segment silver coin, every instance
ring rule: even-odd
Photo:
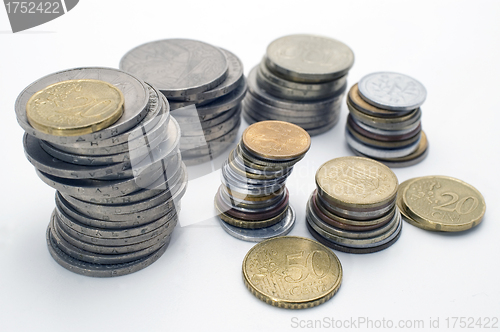
[[[169,222],[176,222],[177,214],[174,210],[148,224],[140,225],[135,227],[119,228],[105,228],[88,225],[80,222],[64,212],[63,210],[56,206],[56,214],[59,220],[69,227],[78,232],[84,234],[95,237],[108,238],[125,238],[132,237],[151,232],[163,226]],[[114,222],[104,221],[105,224],[112,224]]]
[[[103,166],[120,163],[130,162],[130,154],[129,150],[121,153],[104,155],[83,155],[70,153],[62,151],[45,141],[41,140],[39,142],[42,149],[51,156],[66,163],[88,166]],[[132,152],[135,158],[134,161],[140,161],[148,155],[148,150],[157,148],[160,144],[166,140],[166,129],[163,135],[153,138],[153,140],[144,140],[139,143],[134,143],[139,152]],[[144,149],[146,145],[148,149]],[[142,146],[138,145],[142,144]]]
[[[163,241],[160,241],[150,247],[131,253],[111,255],[105,254],[98,254],[86,251],[74,246],[65,240],[58,232],[57,228],[52,219],[50,228],[51,230],[51,236],[56,243],[59,249],[75,259],[86,262],[97,264],[117,264],[126,263],[137,260],[150,255],[170,241],[170,236],[166,237]]]
[[[260,121],[271,120],[278,120],[292,123],[300,126],[304,129],[311,129],[319,127],[331,122],[335,120],[339,116],[340,110],[340,106],[336,109],[332,109],[331,112],[316,116],[307,117],[282,116],[269,113],[264,110],[258,108],[254,108],[250,103],[244,103],[245,112],[251,114],[253,118],[254,118]]]
[[[185,175],[182,168],[181,168],[173,174],[168,180],[168,189],[161,192],[161,194],[153,196],[149,199],[140,202],[120,205],[104,205],[87,202],[63,193],[57,193],[60,195],[69,203],[70,203],[75,210],[82,211],[85,215],[104,220],[113,220],[108,217],[114,215],[129,214],[147,210],[164,203],[172,197],[172,193],[176,193],[182,186]]]
[[[236,116],[239,117],[242,106],[241,107],[241,103],[239,105],[227,111],[222,113],[216,117],[205,121],[201,120],[197,117],[190,118],[182,117],[178,117],[177,120],[181,128],[182,132],[199,130],[200,128],[203,129],[216,126],[221,124]]]
[[[221,141],[216,141],[211,143],[205,147],[195,149],[191,149],[185,150],[181,152],[183,159],[184,160],[202,157],[202,156],[206,155],[210,155],[214,158],[220,155],[230,147],[234,143],[238,129],[221,138]]]
[[[123,196],[133,193],[147,187],[157,180],[163,173],[163,171],[160,166],[159,168],[150,173],[143,173],[138,176],[121,180],[106,181],[90,179],[71,179],[56,177],[36,169],[37,174],[41,180],[53,188],[62,192],[64,192],[76,197],[99,198],[107,198]]]
[[[271,198],[264,201],[251,201],[234,197],[228,192],[228,188],[222,185],[219,188],[218,192],[223,202],[230,206],[239,206],[249,208],[256,208],[254,209],[264,208],[273,205],[277,202],[282,200],[288,192],[288,190],[284,190],[283,192],[276,195]]]
[[[339,95],[336,101],[332,103],[328,104],[324,107],[317,109],[313,111],[303,111],[291,110],[285,109],[267,104],[259,99],[254,97],[250,92],[246,97],[243,102],[244,107],[249,107],[261,111],[262,113],[269,114],[269,116],[284,117],[288,117],[301,118],[305,120],[311,118],[320,117],[330,113],[334,111],[340,110],[342,106],[342,101],[343,95]]]
[[[416,122],[413,124],[409,126],[402,129],[393,130],[381,129],[371,126],[359,121],[358,119],[354,117],[351,114],[347,117],[351,119],[355,124],[363,129],[376,135],[385,136],[398,136],[405,135],[414,131],[420,126],[420,121]]]
[[[227,120],[215,126],[203,128],[199,128],[195,130],[182,130],[181,126],[181,142],[186,140],[189,137],[204,136],[205,140],[209,141],[217,138],[226,134],[233,129],[240,120],[240,115],[238,112],[235,116],[231,117]]]
[[[84,196],[80,196],[72,195],[80,200],[92,203],[103,205],[120,205],[136,203],[140,202],[144,200],[149,199],[162,193],[169,187],[170,178],[167,173],[167,176],[160,176],[148,186],[144,187],[139,190],[127,195],[115,197],[104,197]],[[180,165],[182,169],[182,181],[187,181],[187,171],[185,166],[183,162],[179,161]]]
[[[110,254],[108,255],[125,254],[130,253],[145,249],[164,240],[171,234],[174,228],[173,224],[167,224],[159,230],[133,237],[120,239],[106,239],[89,236],[81,233],[75,232],[57,219],[55,219],[55,225],[58,232],[62,238],[71,244],[83,250],[99,254]]]
[[[365,76],[360,80],[358,84],[360,96],[367,102],[377,107],[390,110],[399,111],[407,111],[415,109],[421,106],[424,102],[426,98],[426,89],[420,82],[406,75],[392,72],[376,72]]]
[[[86,209],[82,204],[75,204],[69,203],[75,211],[86,217],[110,221],[125,221],[133,219],[141,224],[149,223],[168,213],[176,208],[175,205],[182,197],[186,190],[187,182],[185,182],[180,184],[180,185],[170,198],[160,203],[145,210],[132,212],[128,213],[112,214],[103,213],[103,211]]]
[[[379,246],[389,242],[397,237],[402,227],[401,217],[400,213],[396,213],[397,222],[392,226],[390,230],[383,234],[379,235],[375,237],[362,239],[356,239],[346,238],[334,235],[325,231],[319,226],[316,223],[310,216],[306,215],[306,221],[318,234],[332,242],[351,248],[371,248]]]
[[[200,105],[200,102],[206,102],[222,96],[227,94],[235,89],[241,82],[244,78],[243,73],[243,65],[239,58],[229,51],[221,48],[219,49],[225,54],[228,64],[228,73],[226,79],[220,84],[214,88],[208,91],[197,94],[189,95],[183,97],[177,98],[171,98],[177,102],[177,99],[185,101],[191,101],[196,103],[196,105]]]
[[[181,137],[181,141],[180,146],[181,152],[190,151],[195,154],[196,152],[205,153],[202,151],[210,152],[207,150],[213,149],[217,150],[223,147],[220,145],[228,146],[226,143],[230,144],[234,141],[237,135],[241,122],[241,118],[239,116],[231,120],[233,126],[229,128],[222,126],[224,127],[217,126],[221,129],[210,134],[210,135],[199,137],[194,136],[188,137]]]
[[[275,237],[287,235],[293,228],[295,221],[296,217],[294,209],[290,206],[289,206],[285,215],[283,219],[278,223],[272,226],[264,228],[256,229],[246,229],[233,226],[226,223],[219,218],[218,218],[222,227],[227,233],[236,238],[245,241],[254,242],[258,242]]]
[[[406,147],[395,149],[384,149],[372,147],[365,144],[359,141],[351,134],[346,127],[345,134],[346,140],[348,144],[354,149],[368,156],[376,158],[383,159],[398,158],[407,156],[417,150],[419,146],[420,142],[420,138],[414,143]]]
[[[220,97],[205,105],[197,107],[198,116],[205,120],[210,119],[218,115],[239,105],[245,96],[247,91],[247,85],[246,80],[242,80],[238,86],[232,91],[224,96]],[[175,112],[180,114],[180,111]],[[212,117],[207,117],[209,115]]]
[[[366,155],[354,149],[353,147],[349,146],[352,151],[356,155],[367,158],[370,158],[380,162],[391,168],[400,168],[412,166],[417,164],[424,160],[427,156],[428,155],[429,147],[420,155],[418,157],[408,160],[403,161],[399,161],[383,159],[379,159],[372,157]]]
[[[311,206],[311,199],[309,199],[306,209],[306,214],[308,218],[311,218],[314,223],[328,233],[340,237],[354,239],[362,239],[373,238],[386,233],[389,232],[398,221],[399,219],[399,211],[397,210],[393,217],[389,222],[382,226],[373,230],[367,231],[347,231],[333,226],[323,221],[314,211]]]
[[[334,39],[326,37],[313,35],[298,34],[281,37],[275,40],[269,45],[266,51],[266,64],[270,70],[289,80],[299,82],[309,82],[313,83],[330,81],[347,74],[354,62],[354,55],[351,49],[343,43]]]
[[[143,258],[132,262],[120,264],[94,264],[77,260],[66,254],[59,248],[51,236],[50,225],[47,230],[46,237],[48,248],[51,255],[58,264],[70,271],[82,275],[94,277],[112,277],[125,275],[136,272],[150,265],[159,259],[161,256],[167,249],[168,243],[149,256]]]
[[[323,83],[300,83],[287,80],[280,77],[271,72],[267,67],[265,63],[265,58],[259,63],[259,69],[258,73],[262,75],[269,81],[276,85],[284,87],[289,89],[301,91],[305,93],[311,91],[317,94],[322,94],[326,96],[334,94],[342,88],[346,84],[347,80],[347,75],[339,78],[335,80]]]
[[[309,101],[325,99],[341,93],[346,90],[347,75],[340,78],[334,81],[340,83],[336,90],[331,91],[313,90],[309,89],[305,90],[299,90],[286,87],[280,85],[275,83],[262,74],[262,67],[267,67],[264,65],[259,65],[257,72],[257,82],[261,87],[269,93],[277,97],[289,100],[300,101]]]
[[[229,156],[228,161],[233,162],[235,166],[241,170],[246,173],[251,173],[260,176],[264,178],[275,178],[280,176],[286,174],[290,175],[294,167],[286,168],[281,168],[277,170],[269,168],[270,169],[256,169],[251,167],[246,164],[242,158],[241,154],[237,154],[236,148],[230,152]]]
[[[234,171],[229,165],[227,159],[223,164],[221,170],[225,176],[229,176],[234,179],[247,184],[261,186],[272,186],[283,183],[291,172],[291,169],[290,171],[281,175],[275,178],[263,179],[255,179],[241,175]]]
[[[149,95],[147,86],[140,80],[129,74],[116,69],[106,68],[79,68],[58,72],[44,77],[36,81],[23,90],[16,100],[15,107],[18,122],[25,131],[32,136],[57,144],[68,144],[80,142],[101,140],[116,136],[125,132],[139,123],[148,114],[148,107]],[[26,111],[26,105],[30,97],[40,90],[52,84],[67,80],[73,80],[75,79],[98,79],[109,83],[120,89],[123,94],[125,99],[124,106],[124,112],[120,119],[109,127],[94,133],[84,135],[72,136],[56,136],[44,133],[32,127],[28,121]]]
[[[258,67],[254,67],[250,72],[247,79],[248,87],[248,91],[255,97],[267,104],[284,109],[292,110],[297,111],[302,111],[306,112],[311,111],[316,112],[314,111],[322,110],[338,100],[338,96],[333,96],[332,98],[316,101],[305,102],[303,101],[291,101],[281,98],[276,97],[269,93],[263,89],[257,84],[256,73]]]
[[[166,97],[181,97],[201,93],[214,88],[223,82],[228,74],[228,64],[225,54],[218,48],[200,41],[184,39],[166,39],[146,43],[136,47],[125,54],[120,61],[120,69],[130,72],[151,83],[159,89]]]

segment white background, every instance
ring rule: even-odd
[[[373,320],[423,320],[427,328],[430,318],[440,318],[440,328],[446,327],[446,317],[500,317],[500,222],[498,166],[500,94],[500,3],[492,1],[280,1],[252,1],[244,4],[238,1],[112,1],[84,0],[67,14],[53,21],[22,33],[12,34],[5,11],[0,8],[0,88],[2,173],[0,236],[0,331],[213,331],[294,330],[292,318],[298,321],[366,317]],[[423,107],[423,125],[431,144],[429,158],[416,166],[394,170],[400,181],[418,176],[438,174],[460,178],[478,188],[486,198],[487,210],[482,224],[470,231],[459,234],[441,234],[424,231],[405,223],[401,239],[388,249],[375,254],[359,255],[336,252],[343,266],[344,278],[340,291],[329,302],[312,309],[292,311],[271,307],[252,296],[242,284],[241,261],[253,244],[237,240],[224,233],[213,218],[185,227],[177,226],[167,252],[154,265],[132,275],[109,279],[83,277],[63,269],[49,255],[45,241],[45,232],[54,203],[54,191],[37,178],[35,171],[23,154],[21,128],[17,125],[13,105],[23,88],[38,78],[62,69],[85,66],[117,67],[122,55],[137,44],[163,38],[193,38],[229,49],[242,59],[246,73],[259,62],[268,44],[277,37],[293,33],[316,33],[342,40],[354,50],[356,61],[349,75],[350,86],[367,73],[384,70],[401,72],[419,79],[427,87],[428,97]],[[314,186],[314,174],[320,164],[335,157],[350,155],[343,136],[347,110],[344,104],[340,123],[331,132],[312,138],[312,147],[305,159],[298,164],[288,182],[292,204],[297,212],[297,224],[290,235],[309,237],[304,219],[306,201]],[[202,204],[210,206],[216,188],[216,182],[203,187],[192,182],[183,204],[182,219],[189,224],[189,213]]]

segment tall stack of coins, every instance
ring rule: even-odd
[[[295,212],[289,204],[289,194],[285,183],[295,164],[304,157],[310,146],[310,137],[304,129],[290,123],[278,121],[264,121],[249,126],[245,131],[239,144],[231,153],[227,161],[223,163],[221,179],[222,183],[215,197],[215,206],[223,229],[233,236],[243,240],[256,242],[273,237],[287,234],[293,226],[295,221]]]
[[[283,236],[264,241],[254,246],[247,254],[244,259],[242,269],[244,283],[251,293],[261,300],[273,306],[289,309],[299,309],[310,308],[324,303],[333,297],[341,286],[343,274],[341,263],[335,254],[328,248],[316,241],[304,238],[288,236]]]
[[[421,107],[426,97],[426,91],[423,85],[416,80],[403,74],[387,72],[377,72],[364,77],[350,89],[347,99],[347,105],[350,112],[346,126],[346,141],[355,154],[375,159],[391,167],[403,167],[413,165],[421,161],[426,157],[428,150],[428,143],[426,135],[421,129]]]
[[[56,189],[56,205],[47,232],[47,244],[52,257],[62,266],[73,272],[93,277],[110,277],[132,273],[153,263],[164,253],[170,240],[170,236],[177,222],[177,206],[186,189],[187,175],[179,150],[180,129],[176,121],[170,117],[168,102],[154,87],[122,71],[104,68],[79,68],[48,75],[31,84],[19,96],[15,105],[18,122],[26,132],[23,140],[26,157],[35,166],[38,175],[45,183]]]
[[[208,161],[220,155],[236,138],[240,124],[241,103],[247,91],[246,80],[243,74],[243,66],[239,58],[229,51],[199,41],[183,39],[167,39],[143,44],[133,49],[123,56],[120,62],[120,69],[130,72],[157,87],[169,99],[172,114],[177,120],[181,128],[181,136],[180,147],[184,162],[188,165],[193,165]]]
[[[411,179],[403,182],[399,187],[397,200],[397,204],[405,220],[409,223],[424,230],[448,232],[456,232],[468,230],[478,225],[482,220],[484,216],[486,208],[485,200],[479,191],[469,184],[455,178],[444,176],[425,176]]]
[[[330,38],[312,35],[289,35],[275,40],[268,46],[266,54],[260,64],[253,68],[248,77],[249,92],[244,101],[244,109],[243,114],[246,121],[250,123],[266,120],[279,120],[293,123],[303,128],[311,135],[315,135],[328,131],[338,122],[342,100],[347,84],[347,75],[354,62],[354,54],[348,46],[339,41]]]
[[[343,157],[328,161],[319,168],[316,174],[316,182],[317,188],[312,194],[307,204],[306,213],[307,226],[311,234],[320,242],[334,249],[351,253],[369,253],[382,250],[390,246],[399,238],[402,226],[401,215],[396,205],[396,197],[398,186],[398,180],[394,173],[386,166],[376,161],[360,157]]]

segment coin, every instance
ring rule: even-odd
[[[367,102],[377,107],[395,111],[407,111],[415,109],[422,105],[426,98],[426,89],[420,82],[406,75],[392,72],[377,72],[364,76],[359,83],[359,92],[361,97]]]
[[[144,80],[152,84],[168,97],[180,97],[204,92],[216,87],[226,79],[228,70],[228,65],[226,57],[222,51],[218,48],[200,41],[184,39],[165,39],[142,44],[131,50],[122,57],[119,67],[123,70],[135,74]]]
[[[330,300],[340,287],[342,280],[342,266],[336,255],[330,249],[315,241],[306,238],[285,236],[286,237],[278,237],[263,241],[254,246],[247,254],[244,259],[242,268],[245,285],[257,298],[273,306],[290,309],[300,309],[313,307]]]
[[[310,149],[311,140],[306,131],[298,126],[286,122],[278,121],[263,121],[249,126],[244,132],[242,136],[242,140],[245,147],[258,156],[268,159],[273,159],[284,160],[296,158],[306,153]]]
[[[341,157],[330,160],[321,165],[316,174],[315,179],[319,195],[332,203],[341,207],[349,208],[368,209],[376,207],[384,206],[395,199],[397,192],[398,180],[395,174],[386,166],[376,161],[370,159],[358,157]]]
[[[66,70],[49,75],[36,81],[23,90],[16,100],[15,108],[18,122],[23,129],[29,134],[43,140],[58,144],[65,144],[104,139],[121,134],[133,127],[147,115],[149,96],[148,89],[144,82],[129,74],[116,69],[106,68],[95,68],[82,68]],[[123,115],[113,124],[95,133],[90,133],[72,136],[58,136],[49,134],[32,127],[29,123],[26,111],[26,106],[29,100],[34,94],[52,84],[73,79],[96,79],[104,81],[115,86],[123,93],[124,99],[124,108]]]
[[[454,232],[463,231],[476,226],[482,221],[486,209],[486,205],[483,197],[477,189],[463,181],[451,177],[443,176],[426,176],[415,179],[407,185],[402,194],[405,211],[409,217],[420,224],[424,224],[437,231]]]
[[[98,80],[84,79],[80,80],[68,80],[52,84],[32,95],[26,106],[27,117],[31,126],[45,133],[58,136],[72,136],[92,133],[108,127],[119,119],[123,113],[124,96],[118,88],[106,82]]]
[[[345,75],[352,66],[354,62],[354,55],[352,51],[348,46],[341,42],[331,38],[313,35],[306,35],[291,35],[282,37],[275,40],[268,46],[266,53],[266,64],[273,72],[292,81],[316,83],[332,80]]]
[[[258,229],[247,229],[233,226],[225,222],[221,219],[219,219],[220,223],[222,227],[227,233],[236,238],[245,241],[254,242],[258,242],[275,237],[282,236],[286,235],[292,230],[295,223],[295,212],[292,207],[287,208],[287,213],[283,220],[272,226]]]

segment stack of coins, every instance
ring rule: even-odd
[[[285,236],[267,240],[255,245],[247,254],[244,259],[242,269],[244,283],[251,293],[261,300],[273,306],[289,309],[299,309],[310,308],[324,303],[333,297],[340,288],[342,281],[343,273],[341,264],[337,256],[328,248],[313,240],[299,237]]]
[[[486,208],[485,200],[479,191],[469,184],[455,178],[444,176],[425,176],[411,179],[403,182],[399,187],[397,200],[397,204],[405,220],[409,223],[424,230],[448,232],[456,232],[468,230],[478,225],[482,220],[484,216]]]
[[[346,126],[346,141],[355,154],[375,159],[391,167],[403,167],[413,165],[420,162],[426,157],[428,150],[428,143],[426,135],[421,129],[421,107],[426,97],[426,91],[423,85],[415,79],[402,74],[387,72],[377,72],[364,77],[350,89],[347,99],[347,105],[350,112]]]
[[[401,215],[396,206],[396,197],[398,186],[398,181],[395,175],[387,166],[370,159],[359,157],[343,157],[328,161],[319,168],[316,174],[316,182],[317,188],[312,194],[307,204],[306,213],[307,226],[311,234],[320,242],[334,249],[351,253],[369,253],[382,250],[390,246],[399,238],[402,226]]]
[[[73,272],[93,277],[110,277],[132,273],[153,263],[165,252],[177,220],[178,204],[186,189],[187,175],[179,150],[180,129],[175,120],[170,117],[168,102],[156,89],[131,75],[115,69],[99,68],[79,68],[51,74],[31,84],[19,96],[15,105],[18,122],[26,132],[23,140],[26,157],[35,166],[38,175],[45,183],[56,189],[56,206],[47,231],[47,244],[52,257],[62,266]]]
[[[172,114],[177,120],[181,128],[181,135],[180,148],[184,162],[188,165],[193,165],[208,161],[216,157],[226,150],[236,138],[240,125],[241,103],[247,91],[246,80],[243,74],[243,66],[239,58],[229,51],[199,41],[182,39],[166,39],[141,45],[133,49],[123,56],[120,62],[120,69],[130,72],[157,87],[169,99]]]
[[[311,35],[290,35],[275,40],[268,46],[266,54],[261,63],[251,70],[248,78],[249,92],[244,101],[244,107],[243,114],[246,121],[250,123],[266,120],[279,120],[293,123],[303,128],[311,135],[315,135],[328,131],[338,122],[343,97],[347,84],[347,75],[354,62],[354,55],[351,49],[341,42],[330,38]]]
[[[223,164],[221,178],[222,183],[215,197],[215,207],[220,218],[221,225],[230,235],[243,240],[256,242],[273,237],[287,234],[293,227],[295,220],[295,212],[289,204],[289,195],[285,183],[295,164],[304,157],[310,146],[310,138],[306,131],[294,124],[278,121],[264,121],[249,126],[244,132],[240,142]]]

